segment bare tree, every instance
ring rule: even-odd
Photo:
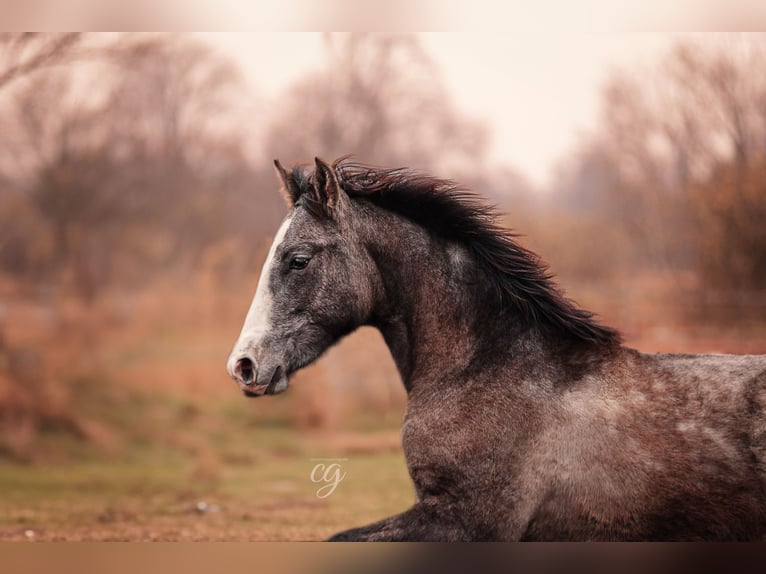
[[[242,130],[229,111],[238,107],[237,100],[245,93],[238,69],[228,60],[215,54],[208,46],[179,36],[138,37],[113,50],[112,57],[120,72],[112,86],[109,104],[115,118],[129,123],[114,126],[119,133],[129,134],[149,151],[169,158],[192,153],[196,144],[203,146],[213,138],[239,137]]]
[[[79,33],[47,34],[35,33],[0,33],[0,91],[15,80],[41,69],[63,63],[71,58],[83,41],[83,34]]]
[[[589,145],[616,169],[610,185],[602,189],[603,203],[645,248],[648,261],[669,271],[692,264],[708,283],[755,288],[766,287],[766,279],[752,270],[762,262],[762,212],[760,182],[766,150],[766,35],[726,35],[684,42],[675,47],[660,65],[638,72],[616,74],[604,90],[601,128]]]
[[[437,170],[453,174],[469,166],[474,169],[485,149],[486,135],[482,126],[464,118],[454,109],[443,87],[435,66],[416,38],[408,35],[348,34],[325,36],[326,63],[324,69],[301,80],[283,97],[280,113],[274,122],[267,140],[274,154],[291,159],[309,159],[318,153],[331,158],[350,153],[361,159],[389,165],[406,165]]]
[[[0,193],[26,203],[28,209],[16,210],[45,225],[15,227],[14,245],[19,245],[23,234],[30,242],[53,247],[34,251],[48,254],[48,264],[37,267],[59,282],[63,278],[86,299],[92,299],[115,273],[132,281],[144,280],[161,269],[190,267],[208,245],[243,230],[252,231],[254,220],[262,234],[269,228],[258,220],[257,194],[251,190],[258,178],[250,167],[243,150],[243,123],[235,121],[228,99],[246,97],[233,66],[204,45],[174,36],[140,35],[117,38],[107,44],[103,39],[99,58],[50,69],[30,77],[3,97],[4,113],[0,115],[0,173],[6,183]],[[0,251],[0,263],[28,269],[14,254]],[[276,213],[266,209],[266,220],[276,219]]]

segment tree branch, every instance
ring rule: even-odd
[[[0,41],[8,42],[11,59],[19,59],[14,63],[10,63],[6,69],[0,71],[0,90],[16,79],[43,67],[53,65],[62,61],[82,39],[83,33],[66,33],[52,36],[49,41],[44,43],[32,54],[25,59],[20,56],[25,48],[36,38],[41,37],[36,34],[3,35]]]

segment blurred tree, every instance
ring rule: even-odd
[[[553,183],[554,193],[542,195],[545,200],[535,228],[530,233],[530,240],[537,249],[568,282],[577,280],[590,282],[597,278],[602,279],[645,263],[645,251],[638,247],[636,237],[644,231],[643,222],[637,224],[634,212],[636,196],[622,178],[610,150],[599,141],[586,141],[574,155],[557,165]],[[622,191],[618,196],[615,192],[616,188]]]
[[[766,158],[762,156],[757,160],[750,160],[743,164],[735,161],[720,165],[704,182],[692,187],[689,193],[694,209],[698,232],[696,239],[698,250],[698,268],[705,283],[715,288],[742,292],[740,299],[747,300],[751,298],[746,290],[766,290]]]
[[[0,89],[4,88],[15,80],[47,67],[61,64],[71,59],[81,45],[84,35],[80,33],[46,34],[36,33],[0,33]]]
[[[16,213],[35,217],[37,226],[10,225],[15,234],[0,239],[0,268],[34,273],[34,279],[63,279],[88,301],[118,273],[119,280],[144,281],[158,270],[190,269],[209,245],[237,234],[242,242],[267,232],[280,198],[269,192],[265,210],[258,210],[252,189],[257,180],[272,177],[270,165],[264,165],[262,174],[251,170],[244,151],[244,131],[235,118],[238,108],[231,102],[245,93],[233,66],[206,46],[177,36],[132,35],[101,42],[99,57],[29,76],[5,94],[0,142],[0,195],[13,199]],[[15,215],[0,209],[0,215],[12,219]],[[38,245],[19,250],[20,244]]]
[[[759,193],[766,153],[766,37],[759,35],[741,35],[709,38],[678,44],[657,70],[614,74],[604,89],[601,128],[555,186],[575,201],[583,200],[601,205],[601,209],[642,245],[644,264],[669,270],[692,266],[709,285],[728,284],[729,288],[750,289],[766,288],[766,282],[753,270],[761,265],[759,207],[753,203]]]
[[[238,71],[230,61],[221,57],[207,46],[180,36],[164,36],[128,45],[114,55],[120,74],[113,85],[106,105],[115,144],[123,155],[133,158],[147,191],[135,199],[141,202],[145,221],[150,221],[165,248],[165,257],[169,260],[195,261],[206,245],[231,234],[240,234],[242,241],[266,233],[282,200],[275,193],[265,194],[260,198],[253,188],[268,176],[269,189],[274,188],[271,164],[265,161],[258,171],[249,167],[245,152],[245,130],[242,123],[241,103],[248,95]]]
[[[290,89],[267,137],[267,146],[277,158],[309,160],[318,155],[331,159],[350,153],[360,160],[382,165],[409,166],[455,176],[462,173],[476,172],[486,147],[486,133],[481,125],[461,117],[451,105],[434,65],[416,38],[408,35],[368,34],[335,34],[325,36],[326,64],[324,70],[307,76]]]

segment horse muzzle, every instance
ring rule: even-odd
[[[237,383],[240,389],[247,397],[255,397],[267,394],[277,394],[284,391],[288,385],[288,379],[286,371],[282,365],[276,362],[264,361],[257,361],[250,353],[246,353],[229,361],[228,371],[230,375]]]

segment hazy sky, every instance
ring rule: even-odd
[[[565,35],[428,33],[420,35],[424,45],[437,64],[454,102],[465,114],[485,122],[491,129],[491,159],[515,166],[536,183],[546,184],[555,166],[574,146],[580,136],[592,130],[597,122],[600,89],[613,68],[629,69],[649,65],[660,59],[679,38],[677,34],[614,34],[602,33]],[[291,82],[322,63],[322,39],[320,34],[304,33],[234,33],[230,34],[204,34],[206,38],[238,62],[256,91],[266,97],[269,105],[278,106],[278,94]]]

